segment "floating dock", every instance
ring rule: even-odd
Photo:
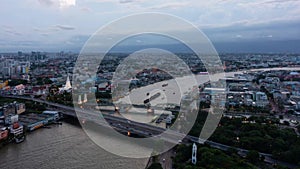
[[[19,116],[19,120],[25,127],[27,131],[33,131],[44,126],[54,122],[57,120],[54,115],[40,114],[36,114],[32,113],[32,114],[21,115]]]

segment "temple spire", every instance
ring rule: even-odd
[[[69,73],[67,76],[67,80],[65,85],[64,90],[68,90],[72,88],[69,76]]]

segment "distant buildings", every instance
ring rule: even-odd
[[[0,59],[0,74],[2,74],[2,77],[7,78],[22,78],[22,75],[28,75],[30,68],[30,62],[26,61],[20,61],[12,59]]]
[[[31,62],[35,62],[39,61],[44,60],[46,59],[46,55],[45,53],[37,52],[32,51],[31,54],[29,54],[25,55],[26,60]]]
[[[273,79],[268,77],[264,79],[259,80],[262,84],[256,84],[256,76],[257,74],[252,72],[252,73],[237,74],[232,77],[227,77],[223,79],[220,79],[220,82],[226,83],[226,89],[211,88],[209,83],[201,87],[200,94],[200,102],[204,105],[210,104],[214,102],[217,102],[225,106],[228,111],[233,112],[238,112],[257,113],[257,111],[253,112],[254,108],[256,110],[260,109],[265,112],[270,110],[270,101],[266,92],[261,88],[265,83],[262,82],[267,82],[267,84],[271,84],[275,83],[280,81],[279,78],[274,77]],[[215,93],[223,93],[223,95],[227,97],[224,99],[216,97],[212,97]],[[277,89],[279,85],[270,86]]]

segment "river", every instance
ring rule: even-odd
[[[3,169],[46,169],[51,169],[64,168],[73,169],[77,168],[80,169],[84,168],[99,169],[122,169],[126,168],[131,169],[144,169],[148,161],[147,159],[132,159],[116,156],[102,149],[91,141],[80,127],[80,126],[64,122],[63,125],[51,125],[50,129],[45,128],[39,129],[31,133],[28,133],[25,142],[18,144],[10,144],[5,146],[0,149],[0,168]]]

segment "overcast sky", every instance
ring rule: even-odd
[[[206,33],[210,40],[214,43],[236,43],[243,42],[252,43],[265,41],[266,42],[298,42],[300,38],[300,1],[296,0],[207,0],[203,1],[199,0],[186,0],[182,1],[170,0],[64,0],[1,0],[0,3],[0,52],[12,52],[20,50],[25,51],[39,50],[44,51],[79,50],[90,35],[91,35],[102,26],[123,16],[143,12],[161,12],[175,15],[183,18],[195,25]],[[291,44],[298,48],[299,45]]]

